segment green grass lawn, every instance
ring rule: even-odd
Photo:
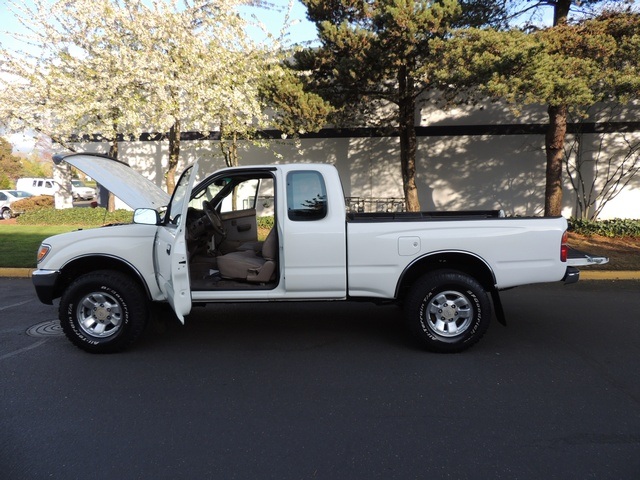
[[[50,236],[79,229],[79,226],[48,226],[18,225],[2,225],[0,222],[0,268],[36,268],[36,254],[42,240]]]

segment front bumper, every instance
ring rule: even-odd
[[[37,270],[32,273],[32,280],[38,297],[41,302],[49,305],[53,303],[53,299],[57,297],[56,292],[56,284],[61,272],[54,270]]]
[[[572,266],[568,266],[565,274],[562,280],[565,284],[570,284],[578,282],[579,280],[580,273],[578,269]]]

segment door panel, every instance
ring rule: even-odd
[[[159,287],[166,297],[180,321],[184,323],[184,316],[190,312],[192,306],[189,275],[188,253],[186,244],[185,231],[189,196],[194,183],[197,172],[197,163],[192,167],[187,169],[182,175],[175,189],[163,224],[159,226],[155,244],[156,275]]]
[[[227,212],[221,215],[225,229],[227,233],[226,242],[232,249],[244,243],[257,241],[257,232],[256,209],[243,210]]]
[[[331,210],[339,211],[336,202],[329,204],[325,183],[321,174],[316,171],[294,171],[287,174],[286,187],[286,205],[287,211],[284,224],[286,232],[286,240],[284,244],[284,253],[285,285],[288,293],[304,295],[310,298],[342,298],[346,296],[347,283],[346,270],[346,228],[343,216],[335,214],[330,215]],[[344,212],[343,202],[341,207]]]

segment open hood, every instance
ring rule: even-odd
[[[92,178],[119,198],[132,209],[143,208],[157,209],[168,204],[170,197],[168,193],[124,163],[104,155],[87,153],[54,154],[53,159],[55,164],[66,162]]]

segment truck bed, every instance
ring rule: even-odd
[[[500,210],[462,210],[458,211],[436,211],[414,212],[379,212],[357,213],[353,212],[347,214],[347,222],[402,222],[436,220],[460,220],[491,219],[504,217],[504,212]]]

